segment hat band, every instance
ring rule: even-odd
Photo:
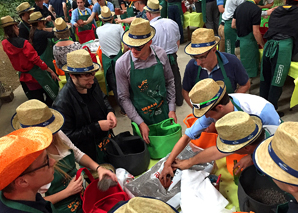
[[[234,141],[228,140],[227,140],[220,138],[221,141],[225,144],[232,145],[236,145],[244,143],[253,138],[258,134],[259,128],[257,124],[256,123],[256,127],[254,131],[248,136],[238,140],[232,140]]]
[[[55,119],[54,113],[51,118],[44,122],[38,124],[32,125],[25,125],[21,123],[20,122],[20,126],[23,128],[32,127],[43,127],[47,126],[52,123]]]
[[[30,7],[26,9],[19,12],[19,13],[24,12],[25,12],[31,9],[32,7],[30,5]]]
[[[215,44],[217,42],[215,41],[211,42],[197,44],[191,44],[191,47],[194,48],[198,48],[211,46]]]
[[[159,11],[159,7],[158,9],[154,9],[150,8],[147,4],[147,7],[149,10],[154,12]]]
[[[1,23],[0,24],[1,25],[10,24],[11,23],[15,23],[15,21],[9,21],[11,22]]]
[[[112,17],[112,15],[108,16],[110,17],[105,17],[101,15],[102,19],[111,19]]]
[[[130,38],[137,39],[143,39],[147,38],[151,36],[151,32],[145,35],[133,35],[129,33],[128,35]]]
[[[39,18],[34,20],[28,20],[32,22],[33,21],[38,21],[44,18],[42,17]]]
[[[68,26],[65,26],[67,27],[61,30],[57,30],[57,26],[56,28],[56,32],[60,32],[65,31],[68,29]]]
[[[94,69],[94,65],[91,65],[91,66],[83,68],[75,68],[67,66],[67,68],[69,71],[76,72],[84,72],[89,71],[93,69]]]
[[[223,88],[220,87],[219,90],[215,96],[211,99],[207,101],[199,103],[200,104],[196,104],[194,103],[190,100],[193,107],[197,109],[201,109],[206,107],[214,103],[219,98],[223,91]]]
[[[270,156],[275,163],[283,170],[289,174],[297,178],[298,178],[298,171],[292,168],[282,161],[276,154],[273,149],[271,143],[273,142],[271,141],[268,146],[268,151]]]

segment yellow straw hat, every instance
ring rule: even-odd
[[[53,29],[54,32],[58,33],[62,33],[70,29],[72,27],[69,25],[67,25],[65,21],[61,18],[57,18],[55,21],[55,27]]]
[[[1,17],[0,26],[0,27],[4,27],[3,28],[11,25],[18,24],[15,20],[14,22],[14,19],[10,16],[4,16],[6,17]]]
[[[52,133],[49,129],[41,127],[31,127],[29,128],[17,130],[5,136],[0,138],[0,175],[1,179],[0,184],[0,191],[7,186],[24,172],[45,149],[51,144],[52,140]]]
[[[107,21],[112,19],[115,13],[110,11],[110,10],[107,6],[103,6],[102,8],[101,6],[101,15],[100,13],[99,18],[103,20],[103,21]]]
[[[193,106],[193,113],[195,117],[201,117],[209,110],[219,102],[222,98],[226,92],[226,88],[224,82],[222,81],[216,81],[216,82],[212,79],[211,78],[207,78],[202,80],[195,84],[195,85],[189,93],[190,100]]]
[[[99,64],[93,62],[90,55],[86,50],[82,49],[68,53],[67,56],[67,64],[62,67],[62,70],[69,73],[76,74],[81,74],[85,73],[98,71],[100,67]]]
[[[56,110],[49,108],[47,105],[40,101],[35,99],[32,99],[25,102],[19,106],[16,110],[16,114],[13,115],[11,122],[12,127],[15,129],[25,128],[30,127],[38,126],[42,127],[46,127],[51,130],[53,134],[60,130],[64,123],[64,118],[61,113],[60,113]]]
[[[34,12],[31,14],[30,15],[30,19],[28,21],[31,23],[33,23],[41,21],[46,21],[46,19],[42,16],[41,12],[37,11],[39,12]]]
[[[147,43],[154,37],[155,33],[155,28],[151,26],[150,25],[149,21],[142,18],[135,18],[132,22],[130,26],[129,30],[124,33],[123,32],[122,39],[123,43],[124,43],[129,46],[136,47],[142,46],[143,45]]]
[[[218,135],[217,142],[217,147],[219,151],[225,153],[229,153],[237,151],[255,141],[259,136],[262,131],[262,119],[255,115],[250,115],[247,113],[239,111],[231,112],[224,116],[215,123],[215,127],[217,131]]]
[[[204,53],[208,51],[214,47],[219,43],[220,39],[220,37],[216,36],[214,36],[214,31],[211,29],[203,28],[199,28],[192,33],[191,42],[186,46],[184,50],[186,54],[191,55],[199,55]]]
[[[256,167],[261,171],[272,178],[285,183],[298,186],[298,166],[297,162],[298,158],[298,122],[283,122],[278,128],[273,136],[267,139],[260,144],[256,149],[253,156],[253,160]]]
[[[148,0],[147,4],[148,5],[144,7],[144,11],[145,10],[151,13],[156,13],[161,11],[162,10],[162,6],[160,5],[158,0]]]
[[[34,9],[36,8],[32,7],[31,6],[28,2],[25,2],[21,3],[17,8],[16,6],[16,10],[18,14],[19,15],[27,12],[34,11]]]

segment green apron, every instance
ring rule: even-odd
[[[274,76],[272,78],[271,85],[279,87],[282,87],[284,84],[290,68],[291,62],[293,43],[292,37],[287,39],[281,40],[271,40],[267,41],[264,47],[264,51],[263,56],[264,57],[270,58],[272,60],[272,64],[276,64],[274,72]],[[261,66],[261,73],[260,80],[264,82],[263,71],[263,66]],[[277,55],[276,61],[274,58]]]
[[[131,63],[130,78],[130,85],[131,89],[130,94],[131,94],[130,98],[137,112],[142,118],[147,125],[158,123],[168,118],[169,108],[168,109],[166,84],[164,76],[164,71],[163,66],[155,53],[157,64],[147,68],[141,69],[135,69],[134,64],[131,57],[130,58]]]
[[[223,64],[222,60],[218,52],[216,52],[218,63],[224,78],[223,80],[225,84],[227,93],[234,93],[234,90],[231,83],[230,79],[228,78],[224,67]],[[200,79],[201,68],[202,70],[201,66],[199,66],[198,71],[197,78],[196,76],[196,81],[195,81],[196,83],[203,79]]]
[[[224,28],[225,44],[225,48],[226,52],[231,54],[235,54],[235,43],[237,39],[237,30],[232,28],[231,26],[232,20],[227,20],[226,22],[225,20]]]
[[[201,0],[201,4],[202,12],[203,22],[206,23],[206,0]]]
[[[159,0],[159,4],[163,7],[162,8],[160,13],[162,18],[167,18],[167,4],[166,0]]]
[[[176,61],[173,55],[171,54],[167,54],[168,60],[169,58],[170,65],[176,65]]]
[[[2,203],[8,207],[21,211],[32,213],[43,213],[43,212],[39,210],[34,208],[18,202],[12,201],[14,200],[9,200],[4,197],[2,191],[0,191],[0,199]],[[52,213],[57,213],[57,212],[52,204],[51,203]],[[49,202],[48,200],[47,202]]]
[[[235,103],[231,97],[230,99],[232,103],[236,108],[237,110],[243,112],[243,111],[240,107],[240,106]]]
[[[81,206],[82,202],[80,198],[80,193],[73,195],[66,198],[56,203],[54,206],[56,208],[57,212],[66,213],[76,212],[81,209]],[[59,172],[55,170],[54,176],[54,180],[51,182],[51,186],[45,194],[47,196],[55,194],[67,188],[68,185],[71,179],[66,178],[64,175]],[[70,149],[71,154],[65,157],[59,161],[60,167],[60,169],[64,171],[66,173],[72,178],[76,175],[77,170],[76,167],[74,154],[72,149]]]
[[[52,21],[48,22],[50,21],[46,22],[46,27],[49,28],[54,28],[54,25]]]
[[[240,60],[248,74],[249,78],[256,77],[258,73],[259,63],[260,58],[259,55],[259,48],[257,43],[253,34],[253,32],[252,32],[247,35],[243,37],[239,37],[240,43]]]
[[[83,15],[80,15],[79,9],[77,7],[77,11],[79,19],[82,19],[83,21],[87,21],[90,16],[90,15],[86,9],[85,12],[87,14]],[[90,23],[81,27],[78,27],[78,32],[84,31],[87,30],[91,30],[92,28],[92,22],[90,22]]]
[[[129,6],[127,8],[127,12],[125,14],[121,15],[121,19],[130,18],[130,17],[134,17],[135,15],[133,7],[133,2],[131,2]],[[127,31],[129,29],[130,25],[125,23],[123,23],[123,26],[125,26],[125,31]]]
[[[168,7],[172,5],[177,5],[179,12],[180,12],[181,22],[182,28],[184,25],[184,17],[182,8],[181,3],[182,2],[168,2]]]
[[[103,62],[102,67],[103,65],[105,79],[106,79],[106,75],[109,68],[112,66],[112,70],[114,77],[114,79],[116,79],[115,74],[115,64],[118,59],[118,58],[122,56],[122,51],[121,48],[117,55],[113,58],[112,59],[107,56],[104,54],[102,54],[102,64]],[[107,83],[107,79],[105,82],[106,87],[107,95],[109,95],[109,92],[111,88],[110,89]]]
[[[47,46],[44,52],[40,55],[40,59],[44,61],[48,66],[49,67],[55,72],[55,67],[53,63],[54,58],[53,53],[53,44],[51,39],[47,39]],[[57,84],[58,86],[58,81]]]

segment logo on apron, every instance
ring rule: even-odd
[[[277,75],[275,80],[275,84],[280,84],[281,79],[282,79],[284,67],[284,65],[279,65],[278,68]]]

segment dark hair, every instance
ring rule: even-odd
[[[11,193],[14,189],[14,181],[12,182],[0,191],[3,191],[1,192],[7,193]]]
[[[5,38],[11,38],[18,37],[15,32],[14,29],[13,29],[16,24],[15,25],[11,25],[4,27],[4,30]]]
[[[54,35],[59,39],[69,38],[70,36],[70,30],[67,30],[61,33],[54,32]]]
[[[229,103],[230,99],[230,98],[227,92],[225,92],[225,93],[220,101],[209,110],[217,111],[216,108],[218,105],[227,105]]]
[[[139,2],[144,5],[147,5],[147,0],[140,0],[137,2]]]
[[[289,5],[298,5],[298,1],[292,0],[286,0],[286,4]]]
[[[35,22],[34,24],[33,22],[29,33],[29,41],[33,46],[33,42],[34,34],[37,28],[38,24],[38,22]]]
[[[251,143],[248,145],[256,146],[260,144],[261,142],[265,140],[265,131],[263,127],[260,134],[258,137],[259,138],[254,139],[256,140]]]

